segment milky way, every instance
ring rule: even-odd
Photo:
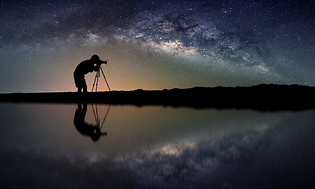
[[[314,2],[310,1],[241,1],[237,2],[233,1],[119,1],[109,2],[76,0],[78,1],[37,1],[1,2],[0,37],[0,87],[2,92],[27,91],[50,91],[75,90],[72,77],[72,72],[78,63],[96,53],[109,61],[106,71],[113,89],[130,89],[135,88],[160,89],[173,87],[212,86],[223,85],[221,86],[252,85],[262,83],[275,83],[315,85],[314,71],[315,49],[315,30]]]

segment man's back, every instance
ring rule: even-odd
[[[74,72],[76,74],[80,75],[84,75],[88,73],[89,72],[93,72],[94,70],[94,63],[90,60],[84,60],[86,61],[82,61],[76,68]]]

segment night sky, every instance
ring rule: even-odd
[[[94,54],[98,54],[103,60],[107,60],[108,64],[102,66],[108,81],[112,90],[183,88],[198,86],[212,87],[217,86],[247,86],[265,83],[315,85],[315,0],[282,0],[278,1],[258,0],[239,1],[229,0],[218,1],[158,0],[117,0],[113,1],[71,0],[44,0],[11,1],[1,0],[0,5],[0,92],[76,91],[73,79],[73,72],[78,63],[89,58]],[[89,92],[91,89],[95,73],[91,73],[86,76]],[[105,82],[100,79],[99,90],[107,90]]]

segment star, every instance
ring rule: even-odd
[[[2,60],[0,64],[0,86],[2,92],[11,91],[74,90],[73,80],[71,74],[78,63],[94,54],[98,54],[109,61],[108,68],[113,81],[117,81],[117,89],[149,88],[153,89],[168,88],[172,87],[215,86],[255,85],[260,83],[301,84],[315,85],[315,79],[313,73],[315,68],[313,64],[315,48],[314,19],[314,7],[312,3],[291,2],[245,1],[237,2],[233,1],[213,2],[186,1],[182,2],[174,1],[138,1],[134,4],[127,1],[120,1],[114,2],[70,0],[61,2],[52,0],[47,2],[38,1],[17,3],[13,2],[1,2],[0,35],[0,56]],[[188,71],[201,77],[197,80],[190,80],[189,85],[183,77]],[[56,78],[56,72],[65,82],[62,87],[57,80],[52,81],[48,78]],[[128,79],[117,75],[128,75]],[[138,79],[142,74],[146,79]],[[12,83],[11,77],[16,79]],[[167,65],[172,65],[172,70]],[[37,73],[46,73],[42,75]]]

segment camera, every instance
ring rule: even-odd
[[[96,65],[107,64],[107,61],[100,61],[97,63],[95,63]]]

